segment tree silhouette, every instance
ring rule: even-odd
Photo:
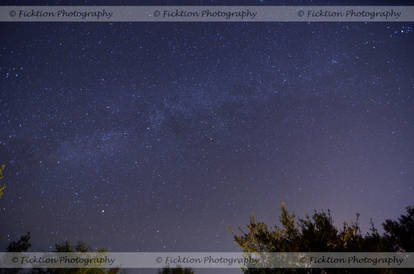
[[[414,252],[414,206],[410,206],[406,208],[407,211],[407,215],[401,215],[398,221],[386,220],[383,225],[385,232],[385,236],[388,241],[393,244],[394,249],[409,252]]]
[[[96,265],[96,268],[58,268],[36,269],[32,269],[30,273],[47,274],[110,274],[114,274],[119,272],[119,268],[107,269],[100,267],[100,265]],[[82,242],[82,241],[75,245],[70,244],[69,240],[64,242],[55,244],[55,252],[78,252],[83,253],[88,252],[103,253],[107,251],[103,248],[101,248],[94,250],[88,246],[86,242]],[[31,235],[29,231],[27,234],[23,236],[17,241],[11,242],[7,248],[7,252],[27,252],[31,246],[30,239],[31,241]],[[28,272],[20,269],[4,269],[0,272],[2,273],[14,274],[19,272],[26,273]]]
[[[56,269],[50,268],[48,269],[47,273],[60,274],[114,274],[118,272],[120,268],[106,269],[102,268],[98,263],[95,268],[69,268],[71,269],[63,268],[54,268]],[[101,248],[94,250],[88,246],[86,242],[81,241],[74,245],[70,244],[70,242],[66,240],[65,242],[55,244],[56,252],[78,252],[83,253],[90,252],[103,253],[107,251],[103,248]]]
[[[280,226],[269,227],[266,223],[256,221],[254,215],[247,226],[248,232],[239,227],[240,235],[233,233],[234,240],[244,252],[374,252],[413,251],[414,237],[414,207],[407,207],[407,215],[402,215],[398,221],[386,220],[383,226],[385,231],[385,235],[380,235],[378,231],[371,222],[371,230],[365,235],[362,234],[359,224],[359,214],[357,214],[355,221],[348,223],[344,223],[342,228],[338,229],[334,226],[330,211],[315,211],[311,217],[307,215],[303,218],[296,219],[295,215],[287,210],[283,202],[281,206]],[[412,273],[412,270],[400,269],[355,269],[329,269],[329,271],[318,269],[245,269],[244,273],[363,273]]]
[[[15,241],[11,242],[7,248],[7,251],[10,252],[27,252],[30,247],[31,247],[31,243],[30,242],[31,236],[30,232],[27,232],[27,234],[22,236],[21,237],[18,241]]]
[[[95,268],[59,268],[37,269],[32,269],[30,273],[43,274],[117,274],[120,270],[119,268],[115,268],[107,270],[98,266]],[[63,242],[55,244],[55,252],[79,252],[83,253],[88,252],[96,252],[103,253],[107,251],[103,248],[101,248],[94,250],[88,246],[86,242],[80,241],[77,245],[73,245],[67,240]],[[31,241],[31,235],[29,231],[27,234],[23,236],[17,241],[11,242],[7,248],[7,252],[27,252],[31,246],[30,239]],[[164,268],[159,271],[159,274],[194,274],[193,270],[189,268],[184,268],[179,267],[175,268]],[[18,274],[21,270],[23,274],[28,272],[20,269],[1,269],[0,273],[11,274]]]
[[[21,236],[19,240],[18,241],[14,241],[9,244],[7,248],[7,252],[27,252],[31,245],[30,241],[31,237],[30,232],[29,232],[25,235]],[[14,268],[10,268],[8,269],[2,269],[1,268],[0,273],[9,274],[17,274],[22,269]]]

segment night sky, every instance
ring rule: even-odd
[[[2,251],[13,240],[28,231],[32,232],[33,250],[52,250],[55,242],[84,240],[94,247],[103,246],[112,251],[240,251],[227,228],[245,225],[253,211],[257,218],[270,224],[278,223],[280,200],[300,216],[315,209],[331,209],[337,225],[355,218],[355,213],[361,213],[361,224],[366,228],[371,217],[378,227],[386,218],[397,218],[414,199],[414,23],[83,23],[0,23],[0,163],[6,163],[4,184],[8,185],[0,202],[0,235],[6,235],[0,242]]]

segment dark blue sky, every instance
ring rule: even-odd
[[[84,23],[1,23],[0,58],[0,161],[6,164],[6,191],[0,202],[0,235],[8,235],[1,242],[3,247],[27,231],[32,231],[34,249],[47,249],[60,240],[86,240],[93,246],[104,246],[112,251],[239,251],[228,228],[246,224],[252,212],[268,224],[277,223],[280,199],[300,216],[315,209],[331,209],[337,225],[354,218],[356,212],[361,212],[361,222],[365,228],[371,217],[377,225],[387,218],[395,218],[413,201],[414,157],[414,85],[413,24],[402,23]]]

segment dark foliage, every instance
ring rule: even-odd
[[[398,221],[386,220],[383,225],[385,233],[382,236],[372,224],[370,232],[362,234],[358,221],[359,215],[357,214],[356,220],[349,223],[344,223],[343,227],[339,229],[334,226],[330,211],[324,212],[315,211],[311,217],[307,215],[303,218],[296,219],[296,216],[288,211],[282,202],[280,220],[281,226],[269,227],[266,223],[259,222],[252,216],[247,228],[247,233],[240,228],[241,235],[234,234],[234,240],[244,252],[393,252],[397,251],[414,252],[414,207],[407,207],[407,214],[399,217]],[[250,274],[255,273],[413,273],[413,270],[399,269],[327,269],[323,270],[319,269],[246,269],[245,272]]]

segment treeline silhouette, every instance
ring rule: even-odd
[[[0,269],[0,273],[9,274],[27,273],[40,274],[116,274],[122,271],[118,268],[106,269],[98,266],[95,268],[55,268],[33,269],[28,270],[22,269]],[[103,248],[101,248],[94,250],[88,246],[86,242],[80,241],[77,245],[73,245],[68,241],[64,241],[66,242],[56,244],[54,252],[79,252],[83,253],[88,252],[98,252],[103,253],[108,251]],[[26,235],[21,236],[18,241],[14,241],[9,244],[7,248],[7,252],[28,252],[31,247],[31,235],[29,231]],[[158,271],[159,274],[194,274],[194,270],[187,268],[175,267],[177,268],[164,268]]]
[[[247,231],[239,228],[240,235],[233,232],[235,241],[244,252],[414,252],[414,206],[406,207],[406,213],[402,215],[396,220],[386,220],[382,225],[384,232],[380,234],[371,221],[371,227],[369,232],[362,234],[359,222],[359,213],[354,221],[345,224],[339,229],[334,226],[330,211],[314,211],[312,216],[307,215],[303,218],[298,218],[287,210],[284,203],[281,203],[280,225],[271,227],[264,223],[257,221],[253,215],[247,225]],[[381,273],[414,273],[414,269],[296,269],[245,269],[244,273],[254,274],[261,273]]]
[[[294,213],[290,213],[282,202],[281,206],[280,225],[271,226],[259,221],[252,215],[246,231],[239,227],[239,234],[233,233],[234,239],[243,252],[379,252],[414,252],[414,206],[406,207],[406,213],[402,215],[396,220],[387,220],[382,224],[383,232],[379,232],[371,222],[370,232],[363,234],[359,224],[359,215],[357,214],[355,221],[344,223],[341,228],[335,228],[330,211],[315,211],[311,216],[307,215],[303,218],[297,218]],[[403,273],[414,273],[414,269],[300,269],[249,269],[242,269],[245,274],[301,273],[380,273],[384,274]],[[30,273],[49,274],[111,274],[120,273],[120,268],[106,269],[97,266],[97,268],[49,269],[32,269]],[[104,248],[92,250],[85,242],[80,242],[76,245],[72,245],[67,241],[55,245],[55,252],[106,252]],[[27,233],[18,240],[11,242],[7,248],[7,252],[27,252],[31,246],[31,234]],[[159,274],[194,274],[193,269],[183,268],[166,268],[158,271]],[[0,273],[27,273],[27,270],[15,269],[1,269]]]

